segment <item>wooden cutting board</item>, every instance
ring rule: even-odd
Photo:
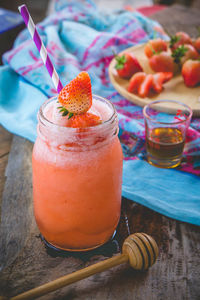
[[[190,106],[193,111],[193,116],[200,116],[200,86],[192,88],[186,87],[184,83],[183,78],[180,74],[175,76],[168,82],[164,84],[164,88],[161,93],[150,98],[142,98],[132,93],[128,93],[127,89],[129,81],[119,77],[117,74],[115,67],[116,61],[114,58],[109,65],[109,76],[112,83],[116,90],[124,97],[135,104],[143,107],[151,101],[160,100],[176,100],[181,102]],[[122,54],[128,52],[133,53],[137,58],[146,73],[153,73],[149,65],[148,60],[144,53],[145,43],[140,45],[131,47],[118,54]],[[172,105],[171,103],[169,107],[164,104],[160,104],[158,108],[163,108],[164,111],[166,111],[166,107],[169,113],[175,113],[179,107]]]

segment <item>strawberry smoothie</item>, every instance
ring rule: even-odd
[[[116,228],[120,217],[121,199],[122,169],[122,152],[120,143],[118,139],[118,122],[116,112],[112,104],[106,99],[93,95],[91,105],[86,108],[84,104],[84,114],[75,114],[67,118],[65,108],[69,110],[68,105],[63,109],[57,101],[57,97],[52,98],[42,105],[38,115],[38,136],[34,146],[33,155],[33,185],[34,207],[35,216],[37,224],[41,233],[48,242],[59,249],[74,251],[82,251],[92,249],[101,245],[110,239]],[[58,110],[62,110],[62,115]]]

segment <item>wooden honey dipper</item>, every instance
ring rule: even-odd
[[[123,244],[122,250],[122,254],[117,255],[113,257],[90,266],[72,273],[59,278],[55,280],[40,286],[18,295],[8,299],[14,300],[33,299],[39,297],[63,287],[95,274],[111,268],[117,265],[129,262],[130,266],[137,270],[145,270],[154,264],[157,258],[158,254],[158,247],[154,239],[150,236],[144,233],[136,233],[131,235],[126,238]],[[4,300],[8,298],[4,297],[0,297],[0,300]]]

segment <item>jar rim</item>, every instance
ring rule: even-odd
[[[38,114],[38,117],[40,121],[46,125],[48,125],[54,128],[61,128],[66,129],[72,132],[76,132],[77,130],[77,128],[69,127],[61,125],[56,124],[51,121],[47,118],[45,117],[44,112],[45,107],[52,101],[54,101],[54,99],[57,99],[57,96],[53,96],[45,101],[40,107]],[[85,127],[89,130],[93,130],[91,129],[96,128],[100,129],[100,128],[105,126],[108,124],[112,123],[116,116],[117,115],[116,110],[112,102],[111,102],[107,99],[103,97],[93,94],[92,97],[98,100],[106,102],[112,109],[112,113],[110,117],[106,120],[101,123],[94,126],[91,126]]]

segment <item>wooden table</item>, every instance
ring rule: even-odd
[[[68,254],[58,253],[46,249],[40,238],[33,216],[31,174],[31,159],[32,143],[22,138],[14,136],[0,127],[0,138],[1,142],[0,155],[0,172],[1,176],[0,189],[0,198],[2,194],[1,208],[2,212],[0,239],[0,265],[2,269],[0,276],[0,295],[12,296],[84,267],[98,262],[119,252],[122,242],[129,233],[140,232],[145,232],[153,236],[160,246],[160,253],[157,262],[149,271],[137,272],[125,265],[119,266],[44,296],[40,299],[77,299],[81,300],[90,299],[100,300],[109,299],[131,300],[166,299],[200,299],[200,288],[199,281],[200,275],[199,268],[200,232],[199,227],[173,220],[126,199],[123,199],[121,219],[115,239],[104,246],[92,252],[83,254]],[[200,11],[182,7],[176,5],[156,14],[152,17],[157,20],[172,33],[182,29],[191,34],[196,34],[195,25],[199,25],[199,19]]]

